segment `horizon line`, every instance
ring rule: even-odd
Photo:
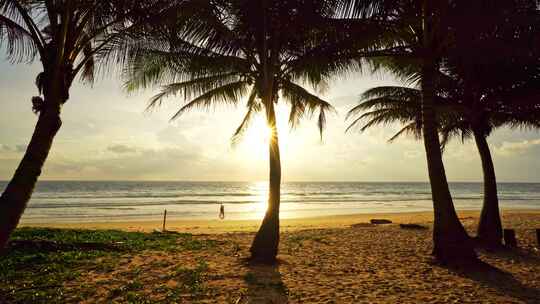
[[[228,181],[224,180],[148,180],[142,179],[140,180],[134,179],[72,179],[39,179],[38,182],[174,182],[207,183],[215,182],[216,183],[256,183],[267,182],[267,180],[232,180]],[[429,183],[429,181],[412,181],[398,180],[386,181],[374,180],[370,181],[364,180],[317,180],[313,181],[303,180],[293,180],[289,181],[282,181],[282,183]],[[497,184],[510,183],[521,183],[525,184],[528,183],[535,184],[540,183],[540,181],[510,181],[504,180],[502,181],[497,181]],[[448,181],[448,183],[484,183],[480,180],[475,181],[454,180]],[[7,183],[11,180],[6,180],[0,179],[0,182]]]

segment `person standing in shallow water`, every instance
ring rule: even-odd
[[[224,219],[225,215],[224,209],[224,205],[222,204],[221,203],[219,217],[220,219]]]

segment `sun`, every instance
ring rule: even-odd
[[[246,146],[250,149],[255,149],[257,150],[261,148],[267,148],[271,134],[271,130],[262,116],[258,116],[254,118],[254,119],[241,140],[245,146]]]
[[[249,158],[259,160],[268,159],[268,149],[269,141],[272,135],[272,131],[266,122],[265,118],[261,115],[254,117],[251,123],[242,137],[239,142],[239,147],[243,152],[243,154],[249,155]],[[278,119],[278,125],[277,127],[280,150],[284,153],[283,149],[288,145],[286,145],[289,135],[287,122],[283,125]]]
[[[230,148],[234,158],[238,163],[234,170],[245,170],[246,180],[266,180],[268,177],[270,148],[269,147],[272,131],[266,121],[266,117],[262,114],[253,116],[251,122],[244,132]],[[297,138],[293,141],[289,141],[290,133],[288,122],[288,115],[283,114],[277,115],[277,129],[281,159],[284,160],[297,150],[298,146],[302,144],[302,140]]]

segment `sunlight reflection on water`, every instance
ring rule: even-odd
[[[256,193],[255,203],[252,204],[252,209],[253,217],[257,219],[262,219],[264,216],[267,209],[268,203],[268,182],[261,181],[255,182],[250,185],[250,188],[253,193]]]

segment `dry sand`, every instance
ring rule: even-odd
[[[411,213],[338,216],[297,220],[284,220],[280,246],[279,262],[278,266],[254,266],[246,263],[245,258],[249,256],[249,246],[258,223],[253,221],[171,221],[167,228],[186,232],[207,233],[196,237],[217,240],[219,245],[213,250],[165,254],[161,252],[144,252],[139,255],[123,257],[113,271],[108,273],[92,272],[81,275],[76,281],[64,284],[69,289],[70,284],[95,284],[96,292],[88,297],[88,303],[104,302],[111,290],[133,279],[135,268],[137,280],[145,285],[143,292],[147,299],[158,300],[163,296],[159,291],[160,286],[175,286],[176,282],[164,279],[164,274],[179,266],[194,268],[202,259],[209,265],[203,279],[206,289],[196,300],[186,295],[184,303],[409,303],[540,303],[540,255],[533,228],[540,228],[540,211],[503,211],[504,228],[516,228],[519,249],[496,252],[477,250],[484,266],[460,268],[447,267],[434,263],[430,255],[432,230],[406,230],[399,227],[398,223],[419,223],[431,228],[432,213]],[[159,227],[161,223],[157,222],[51,225],[57,227],[116,228],[132,230],[151,230]],[[477,222],[478,212],[468,211],[459,213],[463,223],[472,235]],[[367,225],[370,218],[386,218],[395,223],[387,225]]]

